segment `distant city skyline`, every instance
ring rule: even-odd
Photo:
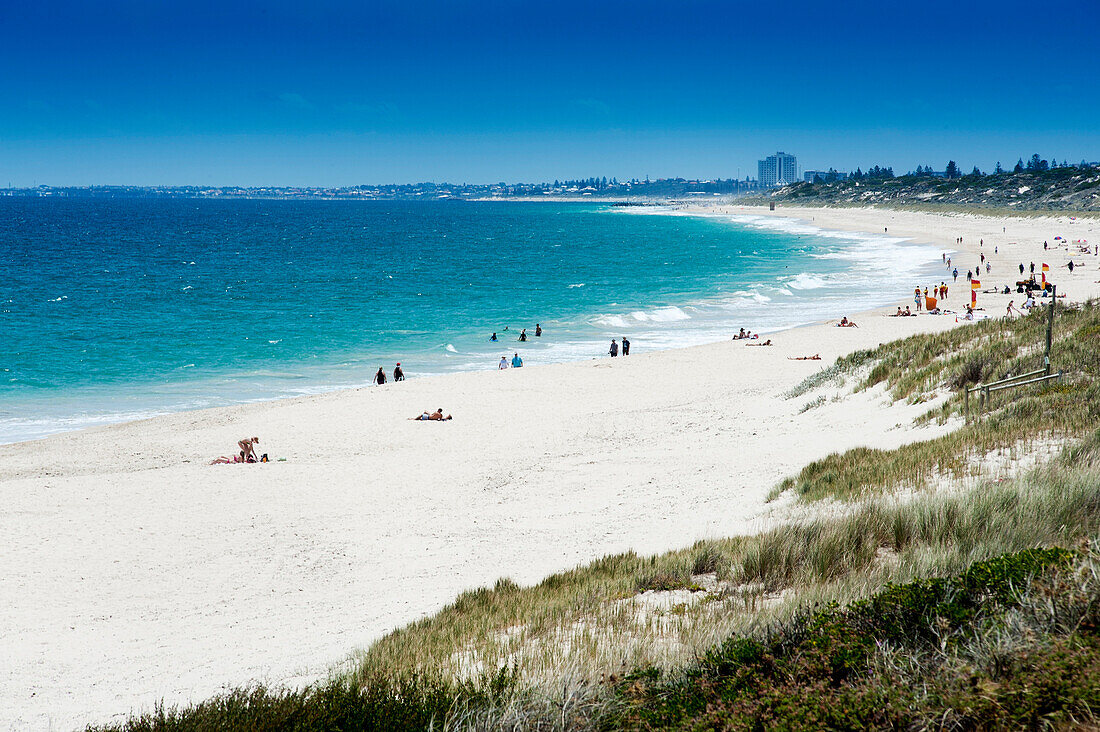
[[[1095,75],[1100,39],[1076,30],[1100,26],[1100,4],[1052,0],[1040,8],[1019,1],[929,2],[903,8],[881,2],[817,3],[626,2],[527,4],[498,2],[244,3],[232,0],[178,5],[112,0],[101,3],[27,3],[0,11],[0,186],[158,185],[339,186],[431,181],[457,183],[530,182],[589,177],[714,179],[756,177],[758,160],[779,150],[793,152],[804,171],[891,165],[898,173],[926,164],[939,171],[953,158],[964,171],[1014,165],[1019,157],[1100,160],[1100,95]],[[778,55],[765,27],[784,26],[784,48],[806,51]]]

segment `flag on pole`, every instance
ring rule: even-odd
[[[1042,272],[1048,272],[1049,270],[1049,265],[1045,263],[1042,263],[1041,268]]]
[[[972,279],[971,281],[972,291],[976,291],[980,289],[981,285],[980,281],[977,279]]]

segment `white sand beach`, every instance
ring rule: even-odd
[[[0,447],[0,658],[0,729],[68,729],[151,709],[155,703],[182,704],[253,680],[294,685],[314,680],[385,632],[436,611],[463,591],[507,576],[523,584],[612,552],[651,553],[689,545],[698,539],[752,532],[781,517],[764,499],[771,487],[815,458],[857,446],[891,447],[940,434],[951,427],[911,425],[930,405],[891,404],[875,389],[799,414],[805,399],[783,399],[782,393],[843,354],[911,334],[960,327],[954,316],[883,317],[913,299],[910,291],[884,294],[895,306],[852,316],[858,329],[821,323],[772,334],[772,347],[751,347],[741,340],[648,354],[640,343],[630,357],[496,371],[441,376],[317,396],[178,414]],[[994,269],[982,285],[1015,283],[1020,262],[1050,263],[1050,275],[1072,302],[1100,294],[1100,257],[1073,254],[1084,266],[1067,273],[1068,250],[1042,251],[1058,235],[1100,243],[1100,219],[1058,217],[996,217],[859,209],[754,209],[714,205],[707,212],[798,217],[828,229],[889,233],[936,245],[953,255],[961,272],[978,263],[979,239]],[[249,435],[260,435],[260,450],[283,462],[249,465],[208,465]],[[1015,294],[978,296],[983,315],[1002,317],[1008,300],[1024,300]],[[415,422],[407,418],[440,407],[455,418],[448,423]],[[958,311],[971,295],[962,276],[945,304]],[[817,353],[822,361],[788,360]]]

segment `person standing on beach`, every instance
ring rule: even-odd
[[[1033,277],[1035,270],[1035,266],[1034,262],[1030,262],[1030,273]]]
[[[958,275],[958,269],[954,268],[952,272],[953,280],[954,281],[952,282],[957,281]]]
[[[615,339],[613,339],[610,346],[609,353],[612,358],[617,357],[619,350],[618,344]]]
[[[514,357],[511,361],[512,368],[519,368],[523,366],[522,359],[518,355],[518,353],[514,353]]]
[[[387,379],[386,375],[382,367],[379,367],[378,371],[375,376],[373,382],[378,385],[383,385],[386,383]]]
[[[498,370],[504,370],[509,368],[508,363],[505,356],[502,356],[500,361],[498,365]]]
[[[1021,277],[1024,273],[1025,267],[1022,261],[1019,265],[1019,270]]]
[[[622,355],[625,357],[629,355],[630,349],[630,341],[626,337],[622,337]]]
[[[972,270],[968,270],[967,273],[967,282],[971,282],[973,278]]]
[[[395,382],[403,381],[405,379],[403,371],[400,362],[398,362],[394,370],[393,374],[393,378]]]

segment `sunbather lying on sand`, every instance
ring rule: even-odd
[[[243,462],[239,455],[231,457],[227,456],[220,456],[212,461],[211,461],[210,465],[219,464],[227,464],[238,463]]]
[[[745,345],[749,346],[769,346],[773,345],[770,339],[767,340],[761,343],[751,343]]]
[[[408,419],[415,421],[444,421],[453,419],[452,415],[443,416],[442,408],[438,408],[434,413],[425,412],[418,416]]]
[[[820,354],[815,354],[811,356],[788,357],[788,360],[821,360]]]

